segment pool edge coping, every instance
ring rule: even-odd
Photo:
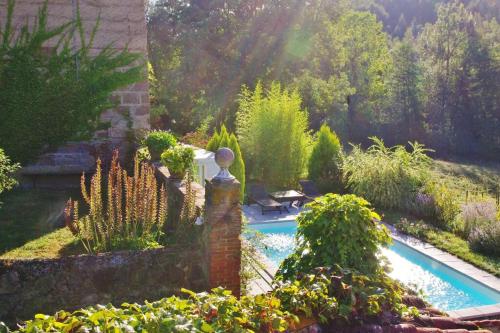
[[[492,274],[476,267],[455,256],[432,245],[416,238],[398,231],[394,226],[381,222],[384,225],[389,229],[393,238],[398,241],[418,252],[461,274],[494,291],[500,294],[500,279]],[[445,311],[450,316],[460,319],[474,319],[488,317],[494,317],[500,315],[500,303],[495,304],[468,308]],[[447,257],[447,261],[442,261],[443,257]]]

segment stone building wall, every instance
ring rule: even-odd
[[[116,50],[126,48],[130,51],[142,54],[145,65],[147,60],[147,31],[145,15],[145,0],[48,0],[48,16],[47,23],[49,27],[55,27],[68,22],[76,17],[76,11],[78,7],[83,24],[88,36],[100,17],[99,28],[95,37],[93,50],[94,54],[111,43]],[[144,65],[145,81],[118,90],[110,97],[118,103],[116,108],[105,111],[102,115],[102,120],[111,126],[107,129],[101,130],[95,133],[95,139],[85,143],[74,143],[43,155],[37,165],[41,165],[43,172],[58,174],[61,166],[70,168],[82,171],[93,168],[95,161],[95,152],[102,150],[103,142],[110,146],[109,151],[116,147],[123,148],[124,144],[130,136],[131,130],[149,129],[149,86],[147,80],[147,69]],[[14,27],[19,28],[27,22],[32,25],[40,7],[45,0],[16,0],[13,21]],[[5,22],[7,0],[0,0],[0,22]],[[28,171],[32,173],[41,173],[36,167]],[[74,45],[79,46],[78,36],[74,38]],[[46,167],[58,166],[52,170]],[[90,143],[91,149],[87,149]]]

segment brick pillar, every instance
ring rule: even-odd
[[[209,287],[214,288],[220,286],[224,287],[232,291],[235,296],[240,296],[241,241],[240,234],[241,236],[242,214],[240,200],[240,183],[235,179],[222,181],[216,178],[206,182],[205,195],[205,239],[207,248],[208,262],[208,269]]]

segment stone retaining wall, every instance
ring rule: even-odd
[[[146,300],[156,300],[174,294],[178,294],[181,287],[199,291],[206,290],[208,286],[204,271],[206,260],[201,247],[193,248],[167,248],[143,251],[127,251],[110,253],[94,256],[90,255],[74,256],[57,259],[0,261],[0,320],[10,323],[31,318],[37,313],[52,314],[59,310],[74,310],[88,305],[112,303],[118,305],[124,302],[142,302]]]

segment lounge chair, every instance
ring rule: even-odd
[[[263,186],[259,184],[250,185],[247,191],[249,203],[254,203],[258,204],[261,208],[262,216],[265,212],[272,211],[279,211],[281,215],[282,206],[280,203],[271,198]]]
[[[321,196],[322,195],[318,190],[314,182],[313,182],[309,180],[300,180],[299,183],[301,187],[302,191],[307,199],[309,200],[313,200],[317,197]]]

